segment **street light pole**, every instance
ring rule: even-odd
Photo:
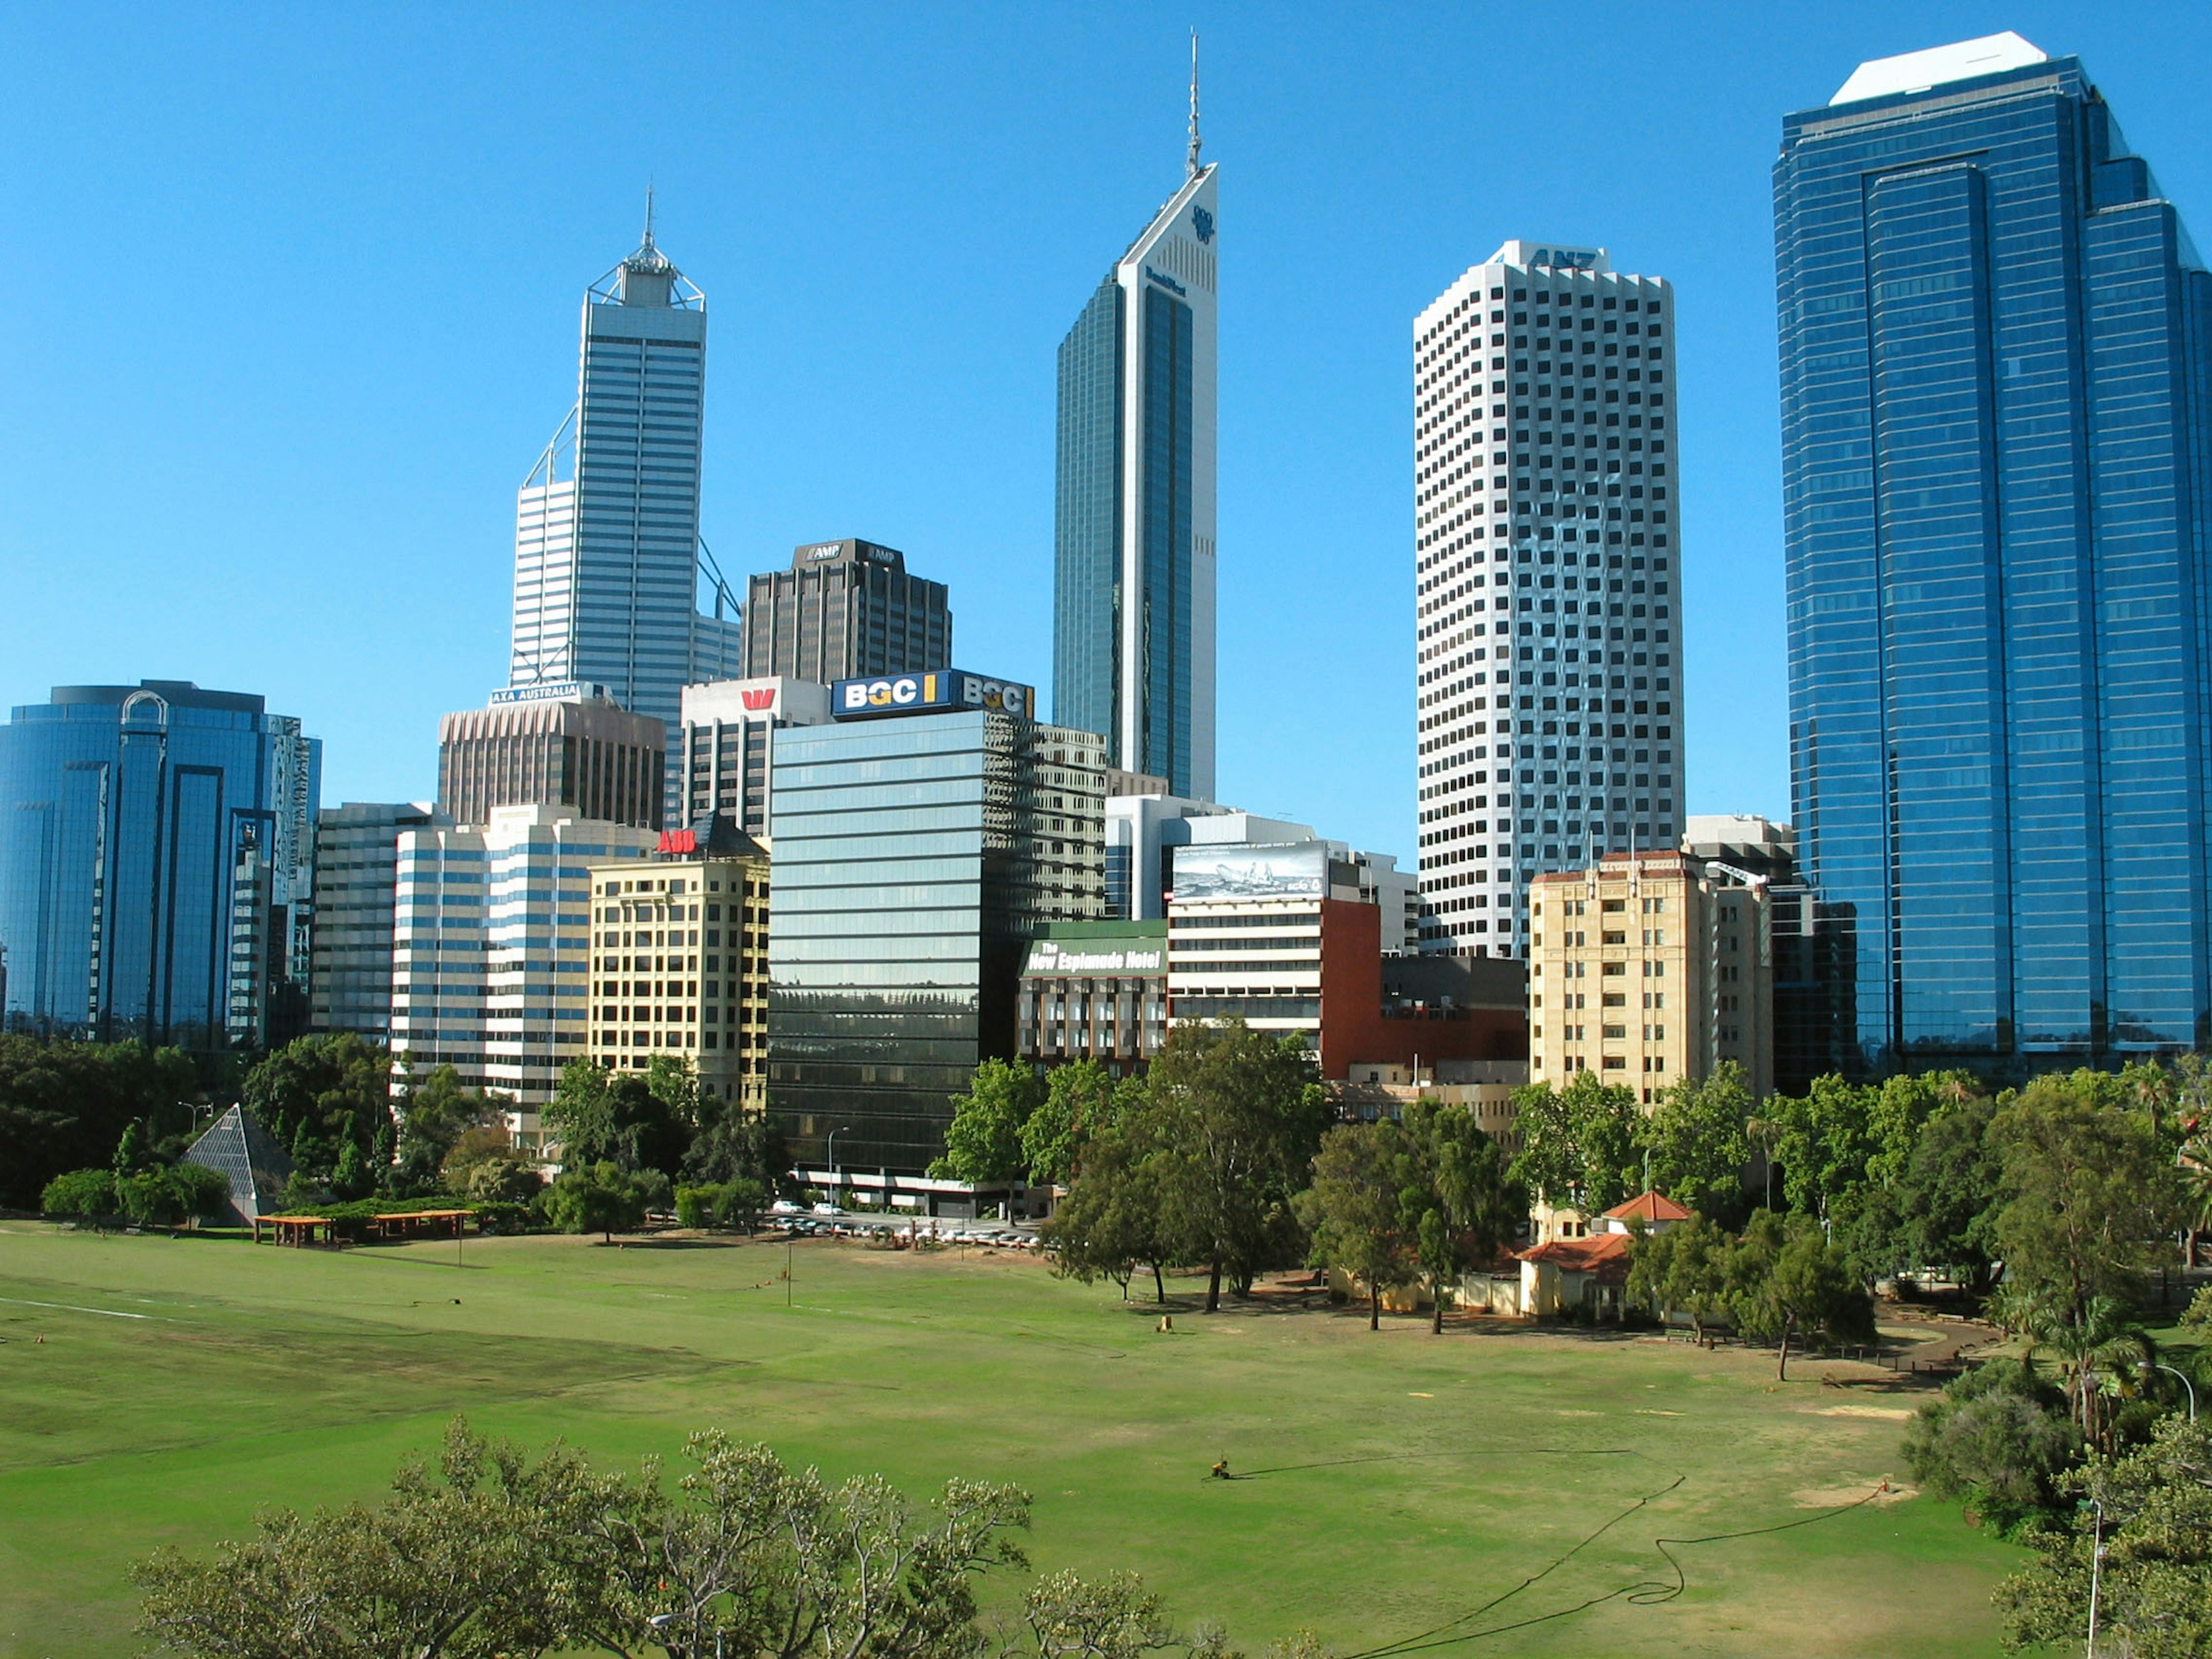
[[[2101,1499],[2092,1498],[2094,1516],[2094,1528],[2092,1588],[2089,1603],[2087,1659],[2095,1659],[2095,1644],[2098,1623],[2101,1566],[2105,1553],[2101,1534],[2102,1516]]]
[[[838,1133],[853,1132],[851,1126],[842,1126],[830,1133],[828,1142],[828,1152],[835,1196],[834,1200],[842,1210],[842,1189],[835,1154],[835,1140]]]
[[[2145,1361],[2142,1367],[2147,1370],[2162,1370],[2174,1376],[2184,1382],[2189,1401],[2189,1420],[2193,1425],[2197,1419],[2197,1403],[2192,1382],[2186,1374],[2172,1366],[2157,1362]]]

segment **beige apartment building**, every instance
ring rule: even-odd
[[[592,969],[587,1052],[608,1070],[644,1069],[655,1054],[672,1054],[691,1062],[699,1079],[720,1097],[758,1111],[766,1108],[767,1005],[770,865],[767,852],[725,818],[717,818],[712,834],[667,831],[650,860],[599,863],[590,866]]]
[[[1529,999],[1530,1081],[1563,1088],[1586,1070],[1607,1085],[1626,1086],[1647,1107],[1678,1079],[1702,1080],[1726,1060],[1740,1064],[1757,1099],[1772,1091],[1772,972],[1765,884],[1734,868],[1670,851],[1607,853],[1586,869],[1539,874],[1532,888]]]

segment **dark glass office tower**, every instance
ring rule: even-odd
[[[260,696],[204,690],[187,682],[143,681],[137,686],[55,687],[48,704],[17,707],[0,734],[0,950],[9,964],[5,1024],[9,1030],[106,1039],[131,1037],[201,1049],[260,1046],[295,1035],[307,1025],[320,740],[303,736],[297,719],[268,714]]]
[[[940,669],[951,664],[953,621],[946,585],[908,573],[901,551],[857,538],[799,546],[788,570],[755,574],[750,578],[744,610],[740,678],[784,677],[824,684],[841,678]]]
[[[831,1133],[841,1164],[915,1174],[942,1153],[954,1095],[964,1091],[981,1059],[1016,1058],[1018,980],[1025,945],[1044,923],[1097,919],[1103,896],[1102,743],[1096,735],[1036,724],[992,708],[917,706],[915,711],[774,732],[775,921],[769,934],[769,1104],[800,1160],[826,1159]]]
[[[1059,348],[1055,513],[1054,720],[1106,737],[1109,764],[1167,779],[1173,794],[1209,799],[1214,791],[1215,641],[1216,167],[1199,163],[1194,143],[1186,179],[1101,283]]]
[[[2207,322],[2212,289],[2180,221],[2079,64],[2008,34],[1863,65],[1828,106],[1788,116],[1775,173],[1795,811],[1805,874],[1826,903],[1854,920],[1855,1022],[1860,1060],[1874,1067],[1963,1063],[2002,1073],[2207,1042],[2206,634]]]

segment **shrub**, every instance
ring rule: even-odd
[[[721,1220],[720,1211],[726,1194],[725,1187],[711,1184],[703,1186],[678,1186],[674,1192],[675,1211],[679,1224],[688,1229],[704,1229]]]
[[[1914,1478],[1934,1497],[1964,1500],[1979,1517],[2003,1534],[2014,1531],[2032,1516],[2051,1511],[2056,1503],[2054,1480],[2080,1454],[2081,1435],[2066,1413],[2063,1396],[2023,1363],[1998,1359],[1985,1364],[1948,1383],[1940,1397],[1923,1405],[1906,1431],[1905,1460]]]
[[[749,1234],[756,1230],[769,1201],[769,1190],[765,1182],[748,1177],[738,1177],[722,1184],[714,1217],[721,1225],[742,1228]]]
[[[44,1214],[88,1217],[112,1214],[118,1210],[115,1178],[112,1171],[106,1169],[85,1169],[58,1175],[46,1185],[41,1198],[41,1210]]]

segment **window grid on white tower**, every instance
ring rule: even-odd
[[[1526,955],[1528,884],[1540,870],[1582,866],[1607,851],[1673,847],[1680,832],[1679,489],[1673,415],[1673,292],[1664,280],[1612,273],[1604,253],[1511,241],[1458,280],[1415,321],[1417,727],[1423,949],[1451,955]]]

